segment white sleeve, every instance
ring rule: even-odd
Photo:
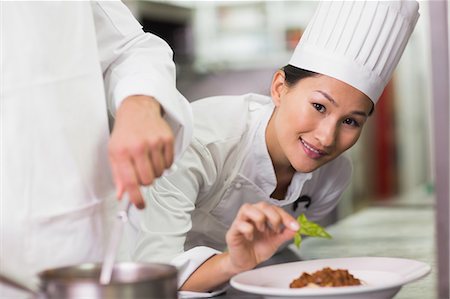
[[[213,256],[222,252],[208,247],[203,246],[199,246],[191,249],[179,255],[172,260],[171,263],[173,265],[177,268],[178,272],[178,288],[180,288],[194,271],[200,267],[204,262]],[[228,284],[225,285],[217,289],[210,292],[201,292],[179,291],[180,298],[201,298],[212,297],[220,294],[226,291]]]
[[[119,1],[94,1],[92,6],[97,38],[99,57],[105,84],[105,91],[109,109],[114,116],[116,109],[126,97],[133,95],[144,95],[153,96],[160,103],[164,110],[166,119],[171,127],[176,137],[175,152],[178,157],[187,146],[192,136],[192,112],[189,103],[179,92],[176,88],[176,76],[175,65],[172,58],[173,52],[167,43],[155,35],[143,32],[142,27],[123,3]]]
[[[176,164],[176,170],[169,175],[159,178],[153,186],[145,189],[144,197],[148,208],[138,212],[139,224],[135,245],[130,246],[132,259],[136,261],[171,263],[178,267],[179,275],[179,286],[181,286],[197,268],[213,255],[220,252],[209,247],[195,247],[186,251],[184,247],[187,235],[192,227],[191,215],[196,207],[196,203],[199,193],[210,188],[217,178],[216,166],[210,153],[207,149],[194,139],[191,144]],[[204,293],[208,295],[213,293]]]

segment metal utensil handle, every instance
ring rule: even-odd
[[[100,282],[102,285],[106,285],[110,283],[114,264],[115,259],[121,238],[122,237],[123,227],[128,220],[128,212],[131,205],[129,198],[128,193],[125,193],[120,203],[119,209],[117,213],[117,218],[114,222],[113,226],[113,230],[111,232],[108,245],[103,262],[100,277]]]
[[[124,223],[128,221],[128,213],[132,203],[131,202],[129,198],[129,196],[127,192],[125,192],[122,197],[122,198],[119,203],[119,206],[117,214],[116,214],[118,219],[119,219]]]

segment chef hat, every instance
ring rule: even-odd
[[[417,1],[325,1],[320,3],[315,14],[306,29],[290,60],[289,64],[300,68],[330,76],[346,83],[366,94],[375,104],[379,98],[390,78],[402,54],[419,16]]]

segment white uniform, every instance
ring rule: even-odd
[[[109,167],[107,148],[109,135],[107,107],[113,111],[126,96],[137,94],[152,95],[161,102],[168,121],[176,135],[176,153],[180,154],[190,141],[192,129],[191,107],[175,88],[175,68],[170,47],[160,38],[143,32],[140,25],[122,2],[1,2],[0,4],[1,16],[1,178],[0,270],[29,281],[37,271],[52,267],[89,261],[100,261],[103,254],[105,214],[108,206],[115,206],[115,189]],[[20,295],[0,285],[0,298],[20,298]]]
[[[182,285],[192,272],[211,256],[226,248],[225,235],[242,204],[264,201],[282,207],[292,215],[296,216],[304,212],[310,220],[318,220],[331,211],[349,182],[351,174],[351,163],[347,157],[341,156],[311,173],[295,173],[284,200],[277,200],[270,197],[276,186],[276,178],[265,140],[265,131],[274,106],[269,97],[253,94],[238,96],[215,97],[197,101],[192,104],[194,115],[194,138],[191,144],[176,165],[178,170],[170,175],[159,179],[153,187],[147,189],[146,198],[148,206],[153,208],[139,212],[140,226],[133,257],[137,261],[148,261],[171,262],[179,266],[179,285]],[[297,209],[293,211],[294,203],[302,194],[311,197],[311,205],[306,209],[306,202],[298,203]]]

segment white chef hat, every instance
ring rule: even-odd
[[[419,16],[417,1],[325,1],[320,3],[315,14],[306,29],[290,60],[289,64],[300,68],[330,76],[346,83],[356,88],[368,96],[375,104],[378,100],[390,78],[402,54]]]

